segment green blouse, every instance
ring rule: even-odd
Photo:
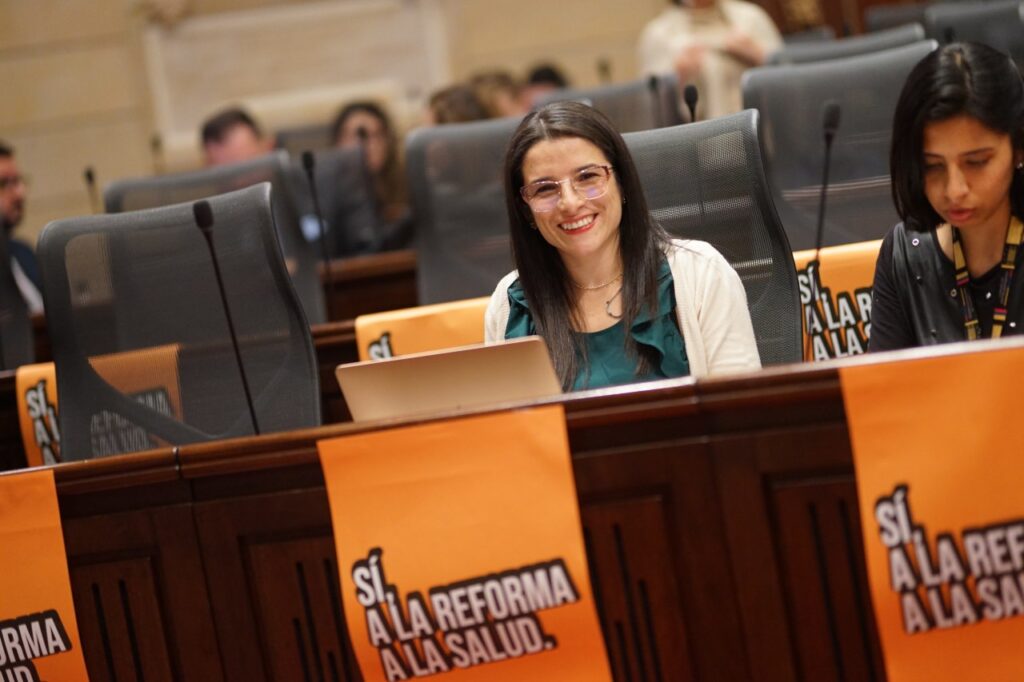
[[[630,334],[634,342],[654,351],[658,360],[642,375],[637,373],[637,360],[628,356],[625,351],[625,322],[620,321],[606,329],[590,333],[577,333],[586,346],[586,361],[573,382],[573,390],[581,390],[689,375],[690,371],[683,339],[677,323],[674,281],[667,261],[663,260],[658,272],[658,310],[653,316],[645,307],[631,325]],[[510,311],[505,333],[507,339],[537,334],[522,285],[517,279],[508,289]]]

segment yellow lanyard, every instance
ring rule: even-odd
[[[998,303],[994,309],[991,338],[997,338],[1001,336],[1007,313],[1007,308],[1015,267],[1018,250],[1024,240],[1024,224],[1015,216],[1011,216],[1002,258]],[[958,228],[954,226],[952,232],[956,283],[964,318],[964,325],[968,341],[980,338],[981,330],[969,288],[970,278],[962,247]]]

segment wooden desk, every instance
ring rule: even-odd
[[[353,321],[315,325],[312,330],[315,350],[319,366],[319,377],[322,402],[322,415],[325,423],[351,422],[351,417],[334,375],[334,371],[338,364],[359,361]],[[26,464],[17,412],[15,371],[1,371],[0,376],[0,471],[23,468]]]
[[[328,310],[328,319],[334,321],[351,320],[360,315],[418,306],[415,251],[403,250],[337,260],[330,262],[330,274],[333,279],[335,300],[331,302],[331,290],[327,273],[321,270]]]
[[[865,579],[856,494],[842,400],[835,367],[791,368],[698,385],[683,381],[564,397],[587,552],[608,649],[617,680],[881,680],[884,675]],[[229,680],[357,679],[342,617],[329,511],[315,445],[318,439],[380,428],[349,424],[277,435],[184,447],[129,456],[57,467],[56,474],[79,623],[92,679]]]

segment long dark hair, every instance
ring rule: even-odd
[[[619,247],[623,270],[622,291],[623,321],[627,329],[625,350],[628,356],[638,358],[638,373],[647,372],[652,361],[633,342],[628,330],[645,305],[653,315],[657,308],[657,272],[670,238],[650,215],[632,157],[621,136],[603,114],[589,106],[575,102],[555,102],[526,115],[514,133],[505,156],[504,175],[506,202],[510,225],[513,256],[537,331],[546,341],[557,373],[566,389],[571,388],[580,367],[580,358],[585,358],[585,345],[572,330],[583,327],[570,277],[558,253],[532,225],[532,212],[519,193],[524,183],[522,169],[526,154],[538,142],[562,138],[582,138],[598,147],[614,169],[613,181],[617,182],[625,202],[619,227]]]
[[[900,95],[895,111],[890,166],[894,202],[901,219],[919,229],[932,229],[942,222],[928,200],[924,189],[923,132],[927,124],[961,115],[970,116],[991,130],[1009,135],[1014,150],[1024,149],[1024,85],[1017,67],[1008,56],[986,45],[967,43],[954,43],[940,48],[924,57],[910,73]],[[1024,187],[1020,173],[1014,173],[1010,190],[1011,212],[1018,217],[1024,216]]]
[[[336,145],[340,140],[346,123],[351,116],[357,113],[366,113],[380,121],[386,138],[387,152],[383,167],[374,178],[374,188],[377,200],[386,219],[392,220],[405,209],[407,202],[405,181],[396,133],[388,115],[382,107],[371,101],[358,101],[347,104],[340,110],[332,124],[332,139]]]

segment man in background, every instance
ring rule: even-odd
[[[205,166],[218,166],[246,161],[269,153],[273,147],[273,139],[265,137],[261,129],[252,117],[241,108],[234,107],[222,111],[207,119],[203,125],[201,135]]]
[[[13,147],[0,140],[0,220],[7,243],[11,261],[12,274],[30,313],[40,313],[43,309],[41,278],[38,263],[32,250],[28,245],[11,237],[13,231],[23,219],[25,210],[26,184],[15,159]]]

